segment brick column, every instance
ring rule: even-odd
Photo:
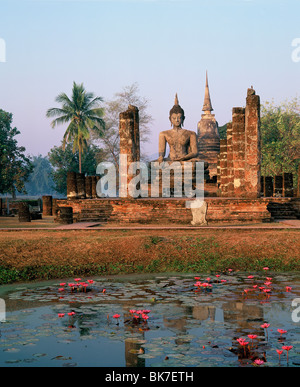
[[[233,173],[234,195],[236,197],[245,197],[245,109],[240,107],[236,107],[232,109],[232,161]]]
[[[234,185],[233,164],[233,153],[232,132],[232,123],[228,123],[227,126],[227,189],[228,197],[233,197],[234,195]]]
[[[44,195],[46,196],[42,196],[43,210],[43,215],[46,216],[52,216],[52,196],[50,195]]]
[[[76,177],[77,191],[77,196],[79,199],[83,199],[86,197],[85,188],[85,174],[83,173],[76,173]]]
[[[252,88],[247,91],[245,114],[245,191],[244,195],[249,198],[255,198],[260,197],[261,187],[261,159],[260,116],[260,97],[256,95],[254,90]]]
[[[293,197],[294,192],[293,191],[293,174],[291,173],[283,173],[283,196],[286,197]]]
[[[262,184],[261,191],[263,196],[266,197],[272,197],[273,195],[273,178],[270,176],[264,176],[262,177],[261,178],[261,186]]]
[[[77,199],[78,195],[77,194],[77,185],[76,172],[70,171],[68,171],[67,174],[67,197],[69,200],[76,199]]]
[[[217,159],[217,184],[219,187],[220,183],[220,154],[219,152]]]
[[[128,196],[128,184],[132,177],[128,175],[128,166],[133,162],[140,161],[140,149],[139,126],[139,112],[137,107],[129,105],[127,110],[119,114],[119,124],[120,146],[120,157],[127,155],[127,163],[124,168],[120,168],[120,175],[121,181],[119,182],[120,186],[120,192],[123,191],[122,196]],[[126,183],[126,190],[123,185]]]
[[[282,197],[283,195],[283,176],[281,175],[276,175],[274,178],[274,196],[278,197]]]
[[[86,198],[92,198],[92,176],[86,176],[85,179],[85,184]]]
[[[298,166],[298,177],[297,186],[296,193],[296,197],[300,197],[300,163]]]
[[[227,187],[228,189],[227,182],[227,140],[225,139],[221,139],[220,142],[220,184],[221,196],[227,196]]]

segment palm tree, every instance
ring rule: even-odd
[[[73,153],[78,149],[79,155],[79,171],[81,174],[81,156],[87,145],[87,141],[90,136],[90,130],[95,130],[98,134],[103,135],[105,127],[104,121],[101,117],[103,116],[103,108],[99,108],[99,103],[104,100],[100,97],[95,97],[93,93],[87,92],[82,84],[77,84],[73,82],[72,96],[71,99],[64,93],[59,94],[56,98],[55,101],[62,104],[62,108],[51,108],[47,110],[46,117],[56,117],[51,124],[53,128],[59,124],[69,123],[69,124],[63,137],[63,150],[65,147],[66,143],[73,141]]]

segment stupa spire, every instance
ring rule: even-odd
[[[204,102],[203,106],[202,111],[207,112],[211,112],[213,110],[211,102],[209,90],[208,81],[207,70],[206,73],[206,80],[205,91]]]

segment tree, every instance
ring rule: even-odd
[[[293,100],[285,102],[278,106],[273,103],[266,102],[261,108],[261,131],[262,153],[262,174],[269,175],[273,176],[285,172],[291,172],[296,178],[300,157],[300,102],[296,97]]]
[[[131,84],[133,85],[123,87],[122,91],[115,94],[115,98],[111,101],[106,102],[105,107],[105,114],[104,118],[105,124],[105,133],[98,133],[97,130],[92,130],[94,141],[100,140],[104,152],[108,157],[108,161],[114,162],[116,166],[118,166],[119,158],[119,115],[122,112],[127,110],[129,104],[135,106],[139,109],[139,120],[140,140],[142,144],[148,141],[149,129],[149,125],[153,119],[147,112],[148,105],[148,101],[146,98],[139,96],[139,92],[138,83]]]
[[[62,143],[62,145],[53,147],[48,154],[49,160],[53,168],[51,174],[54,184],[53,188],[54,188],[56,192],[66,195],[67,193],[67,171],[79,172],[78,163],[79,157],[79,153],[78,151],[74,153],[72,148],[72,144],[68,143],[64,148]],[[83,155],[82,160],[82,170],[88,175],[96,175],[96,170],[97,166],[102,160],[102,150],[98,148],[93,144],[87,144],[87,148]]]
[[[25,184],[25,188],[28,194],[32,196],[52,195],[56,194],[53,188],[54,183],[51,174],[53,170],[51,165],[47,156],[43,156],[39,154],[38,156],[32,156],[32,162],[34,169],[28,180]]]
[[[4,111],[0,109],[0,193],[11,193],[12,197],[15,198],[17,192],[26,194],[25,183],[28,179],[33,169],[33,166],[29,157],[25,156],[25,147],[19,146],[17,140],[14,138],[20,133],[18,129],[11,126],[12,122],[12,114]]]
[[[103,110],[99,104],[104,100],[100,97],[95,97],[94,94],[86,91],[82,84],[77,84],[73,82],[72,96],[71,99],[64,93],[59,94],[56,98],[56,102],[63,104],[61,108],[51,108],[46,112],[47,117],[57,117],[51,123],[53,128],[59,124],[69,123],[63,138],[63,150],[68,142],[73,142],[73,152],[78,151],[79,159],[79,170],[81,173],[82,156],[83,152],[87,147],[87,142],[90,136],[90,129],[96,129],[99,136],[103,135],[105,127],[104,121],[101,117],[103,116]]]

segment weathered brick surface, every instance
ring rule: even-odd
[[[261,147],[260,124],[260,97],[256,95],[254,90],[250,88],[247,93],[245,113],[245,196],[251,198],[256,198],[260,196],[261,188],[260,183],[261,185]]]
[[[112,223],[131,223],[164,224],[170,223],[190,225],[192,218],[191,208],[186,208],[186,201],[191,199],[183,198],[134,199],[122,198],[110,199],[60,200],[57,201],[58,206],[72,206],[74,221],[96,221]],[[206,198],[205,200],[208,204],[206,220],[211,223],[244,222],[255,222],[266,221],[270,219],[270,214],[267,209],[269,200],[263,199],[217,198]]]
[[[283,196],[286,197],[293,197],[294,194],[293,189],[293,174],[291,173],[283,173]]]
[[[234,197],[245,197],[245,109],[240,107],[236,107],[232,109],[232,159],[233,179]]]
[[[52,196],[50,195],[44,195],[46,196],[42,196],[43,214],[45,216],[52,216]]]
[[[273,195],[273,177],[269,176],[262,176],[261,179],[261,192],[263,197],[272,197]]]
[[[232,123],[228,123],[227,126],[227,196],[229,197],[233,197],[234,195],[234,180],[233,159],[233,153],[232,132]]]
[[[129,105],[127,111],[119,113],[119,125],[120,147],[120,155],[126,155],[127,159],[126,158],[127,165],[124,170],[121,171],[121,182],[127,181],[127,187],[132,178],[128,173],[128,168],[131,163],[135,162],[140,161],[140,148],[139,125],[139,112],[137,107]],[[128,195],[128,189],[127,192]]]
[[[220,178],[220,184],[221,196],[227,196],[227,183],[228,185],[227,176],[227,140],[225,139],[221,139],[220,142],[220,155],[219,160],[220,160],[219,164]]]

